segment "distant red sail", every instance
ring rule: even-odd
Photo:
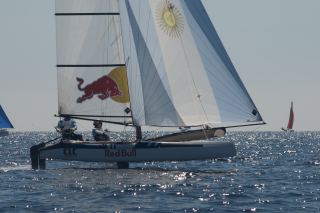
[[[293,103],[291,103],[290,117],[289,120],[288,124],[287,129],[292,129],[293,127],[294,118],[293,107]]]

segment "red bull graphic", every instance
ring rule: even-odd
[[[115,151],[105,150],[105,157],[135,157],[136,155],[136,149],[131,149],[133,150],[129,151],[122,149],[123,150],[118,149],[118,151]]]
[[[83,84],[84,80],[81,78],[77,78],[78,83],[79,82],[78,86],[78,90],[83,91],[84,91],[85,94],[77,99],[77,103],[81,103],[86,100],[89,99],[93,98],[94,95],[98,95],[99,99],[104,100],[110,97],[110,98],[115,97],[121,97],[124,95],[123,94],[120,90],[118,84],[114,79],[109,76],[106,75],[102,77],[83,88],[81,88],[82,83]]]

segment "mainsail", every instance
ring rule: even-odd
[[[134,126],[148,125],[165,126],[194,126],[206,124],[217,126],[227,123],[260,122],[262,118],[237,73],[225,49],[200,0],[196,1],[192,0],[119,0],[119,4],[123,42],[133,118]]]
[[[222,126],[226,127],[230,124],[247,125],[262,122],[262,118],[236,71],[211,21],[200,0],[56,0],[58,91],[58,109],[60,115],[71,115],[76,118],[93,119],[98,117],[105,121],[117,123],[127,123],[132,121],[134,126],[152,125],[157,126],[199,126],[204,124],[217,127]]]
[[[77,1],[56,0],[56,12],[57,50],[58,84],[58,109],[60,115],[71,115],[77,118],[92,119],[98,118],[117,123],[129,122],[131,115],[128,88],[124,57],[118,4],[118,0],[75,0]]]
[[[293,127],[294,118],[293,107],[293,102],[291,102],[291,104],[290,115],[288,124],[287,129],[292,129]]]
[[[0,104],[0,129],[15,128],[12,125],[10,121],[6,115],[2,107],[1,106]]]

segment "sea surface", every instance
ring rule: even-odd
[[[46,164],[46,170],[31,170],[30,161],[30,147],[41,142],[45,142],[57,137],[57,133],[51,132],[11,132],[9,136],[0,138],[0,212],[132,212],[269,212],[320,212],[320,132],[295,132],[291,133],[277,132],[230,132],[218,140],[229,140],[235,143],[238,156],[229,158],[173,162],[158,162],[130,163],[130,169],[116,169],[116,165],[111,163],[95,163],[53,160],[47,159]],[[113,133],[112,137],[116,139],[133,137],[133,133]],[[85,138],[91,139],[90,132],[82,132]],[[152,133],[158,135],[161,133]]]

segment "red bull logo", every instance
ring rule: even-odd
[[[99,99],[104,100],[108,98],[117,97],[121,97],[124,95],[123,94],[120,90],[118,84],[114,79],[109,76],[106,75],[104,76],[82,88],[81,87],[84,81],[82,78],[77,78],[78,83],[79,82],[78,86],[78,90],[83,91],[84,91],[85,94],[77,99],[77,103],[81,103],[86,100],[89,99],[93,98],[94,95],[98,95]]]
[[[115,151],[105,150],[105,157],[135,157],[136,155],[136,149],[132,149],[131,151],[123,150],[118,149],[118,151]]]

